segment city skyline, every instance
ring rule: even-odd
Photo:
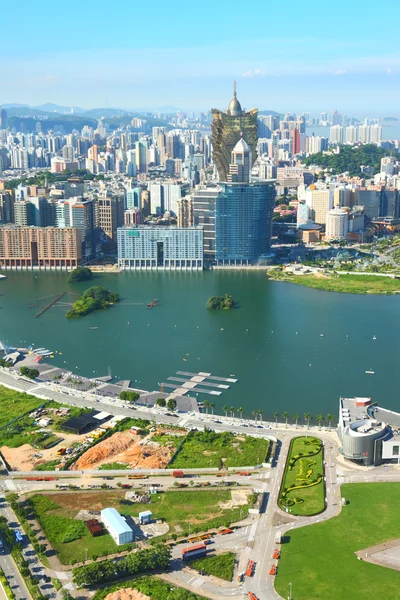
[[[0,103],[24,103],[36,105],[48,102],[89,107],[108,106],[126,108],[165,105],[204,110],[214,105],[224,106],[227,88],[237,79],[243,106],[281,111],[293,110],[315,112],[331,107],[346,112],[355,111],[361,116],[371,111],[378,116],[397,110],[395,97],[400,88],[400,55],[395,44],[395,19],[385,19],[385,28],[377,28],[372,2],[363,3],[362,28],[358,26],[358,9],[340,0],[333,11],[312,0],[305,15],[300,14],[292,0],[286,4],[284,15],[277,5],[266,8],[259,0],[252,5],[252,10],[227,10],[206,0],[198,11],[194,8],[166,11],[159,1],[152,3],[153,14],[159,12],[162,18],[147,23],[148,11],[146,7],[122,3],[119,11],[101,11],[101,4],[88,1],[84,6],[73,0],[57,21],[49,1],[45,0],[33,10],[31,5],[23,0],[18,18],[18,37],[13,27],[4,31],[2,48],[3,60],[0,69],[2,88]],[[7,5],[3,11],[4,23],[16,19]],[[387,0],[379,7],[394,11],[396,4]]]

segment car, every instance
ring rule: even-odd
[[[269,571],[269,574],[274,576],[275,574],[276,576],[276,571],[277,569],[275,565],[272,565]]]

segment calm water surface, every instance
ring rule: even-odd
[[[263,409],[265,417],[287,409],[292,414],[337,412],[337,401],[340,395],[369,396],[390,408],[399,409],[399,380],[400,296],[364,296],[322,292],[296,285],[269,281],[263,272],[235,272],[207,271],[200,273],[131,273],[100,275],[91,283],[67,284],[65,274],[7,273],[7,279],[0,281],[0,338],[13,345],[32,344],[63,352],[52,361],[87,376],[105,375],[110,366],[114,377],[130,379],[143,389],[153,389],[180,370],[192,372],[207,371],[219,376],[235,375],[240,381],[219,397],[201,396],[215,402],[221,411],[223,405],[244,406],[247,416],[255,409]],[[94,283],[120,293],[123,302],[107,310],[71,322],[64,317],[68,307],[65,303],[77,300],[70,294],[36,320],[35,313],[56,294],[66,291],[78,294]],[[205,308],[208,296],[231,293],[240,307],[231,311],[212,312]],[[160,305],[152,310],[146,310],[146,303],[157,297]],[[375,370],[375,375],[364,374],[366,370]],[[27,308],[32,303],[39,304],[34,308]]]

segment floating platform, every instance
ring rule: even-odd
[[[191,382],[189,383],[194,383],[196,385],[200,384],[204,386],[209,387],[223,389],[229,389],[230,385],[216,384],[210,383],[205,381],[201,381],[197,382],[193,379],[189,380],[181,378],[175,377],[168,377],[168,381],[175,381],[184,383]]]
[[[219,396],[223,393],[220,391],[213,390],[209,390],[198,388],[195,386],[189,387],[185,384],[178,388],[177,387],[177,385],[175,384],[162,383],[159,385],[165,388],[177,390],[178,389],[181,391],[183,389],[187,391],[193,390],[197,393],[202,393],[210,395],[215,395]],[[187,382],[185,383],[189,383],[191,382]]]
[[[202,372],[196,373],[194,373],[178,371],[176,375],[183,375],[191,377],[200,377],[211,380],[231,383],[235,383],[239,380],[238,379],[213,376],[209,373]]]

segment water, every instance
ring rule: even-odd
[[[199,399],[213,401],[222,413],[222,405],[243,406],[248,417],[254,409],[262,409],[265,417],[287,410],[291,413],[336,414],[339,396],[369,396],[389,408],[399,409],[398,390],[399,375],[400,297],[368,296],[330,293],[281,282],[269,282],[263,272],[206,271],[199,273],[131,273],[100,275],[91,283],[67,284],[65,274],[8,273],[6,280],[0,281],[0,339],[15,345],[34,345],[62,352],[53,362],[87,376],[105,375],[111,366],[113,376],[129,379],[140,388],[153,390],[179,371],[206,371],[218,376],[234,375],[240,380],[219,397],[199,395]],[[65,314],[68,307],[60,302],[37,319],[33,317],[45,303],[37,300],[68,290],[77,294],[95,283],[121,294],[122,302],[106,311],[92,314],[77,320],[66,320]],[[239,304],[239,308],[231,311],[212,312],[204,308],[209,296],[230,293]],[[160,305],[151,310],[146,310],[146,303],[157,297]],[[78,297],[66,296],[61,300],[71,302]],[[374,370],[376,375],[366,375],[365,370]],[[27,304],[37,302],[38,306],[30,309]]]

